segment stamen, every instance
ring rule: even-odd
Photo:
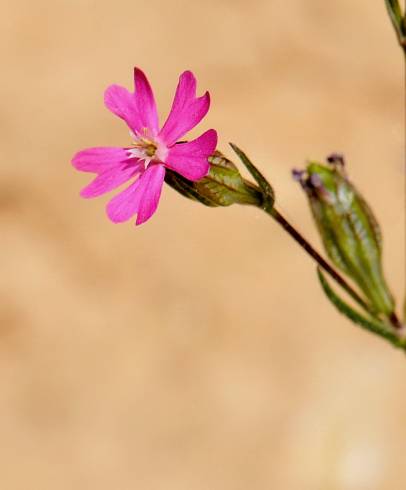
[[[145,156],[145,160],[151,160],[156,154],[158,146],[153,140],[146,136],[141,136],[136,138],[133,142],[133,146],[140,152],[140,154]],[[147,129],[143,127],[143,132],[146,133]],[[142,158],[141,156],[138,158]]]
[[[148,157],[152,157],[154,156],[157,149],[157,148],[154,144],[150,144],[145,148],[145,152]]]

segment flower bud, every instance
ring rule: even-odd
[[[338,155],[333,155],[328,158],[329,166],[311,161],[305,171],[294,171],[293,175],[300,182],[308,197],[313,216],[322,239],[327,254],[335,265],[355,281],[368,299],[376,311],[390,318],[394,311],[394,301],[383,276],[382,267],[382,239],[379,226],[371,210],[366,202],[348,179],[344,170],[344,159]]]
[[[166,168],[165,182],[181,194],[191,199],[196,200],[208,206],[228,206],[235,203],[257,205],[262,202],[262,194],[258,187],[243,178],[234,164],[217,151],[209,158],[210,168],[208,175],[199,181],[193,182]]]

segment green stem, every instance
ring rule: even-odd
[[[404,145],[405,165],[406,163],[406,16],[404,12],[406,12],[406,0],[403,11],[398,0],[385,0],[385,2],[389,16],[398,39],[399,44],[403,50],[404,70],[404,79],[405,77],[404,85],[405,89],[404,98]],[[406,297],[405,295],[404,304],[404,314],[403,321],[406,322]],[[406,176],[405,178],[404,188],[405,206],[406,210]],[[404,240],[406,240],[406,215],[405,213],[404,228],[405,231]],[[405,284],[405,291],[406,289],[406,282]]]
[[[402,10],[399,3],[399,0],[385,0],[386,7],[393,26],[398,39],[399,44],[403,50],[406,55],[406,28],[405,19],[403,15]]]
[[[283,228],[319,265],[322,269],[332,277],[368,314],[377,319],[376,312],[350,285],[318,252],[314,248],[283,216],[275,207],[265,207],[264,210],[283,227]],[[388,319],[391,325],[396,329],[401,329],[402,325],[395,312],[392,312]]]
[[[312,246],[281,214],[274,206],[275,200],[274,192],[272,187],[264,176],[250,160],[246,154],[234,144],[230,142],[230,145],[257,183],[262,193],[262,202],[256,205],[268,214],[280,224],[291,236],[319,265],[328,274],[372,317],[379,320],[375,308],[363,299],[348,283]],[[402,328],[402,324],[397,317],[394,311],[386,318],[393,327],[398,330]]]
[[[282,226],[285,231],[289,233],[292,238],[314,259],[324,271],[332,277],[356,302],[366,311],[372,316],[376,317],[374,310],[347,282],[314,248],[280,213],[275,207],[270,208],[266,208],[265,211]]]

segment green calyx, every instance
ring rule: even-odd
[[[394,300],[384,279],[382,268],[382,240],[379,226],[368,204],[345,175],[342,157],[334,156],[329,159],[330,164],[326,165],[315,162],[309,162],[305,172],[300,173],[300,181],[308,197],[311,210],[328,256],[337,267],[355,281],[368,299],[371,305],[378,315],[382,314],[389,319],[394,311]]]
[[[262,199],[262,195],[258,187],[242,177],[237,167],[229,160],[217,151],[209,158],[210,168],[208,175],[197,182],[193,182],[168,169],[166,171],[165,182],[181,194],[191,199],[198,201],[207,206],[215,207],[220,206],[228,206],[232,204],[239,204],[258,205]]]

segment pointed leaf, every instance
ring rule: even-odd
[[[250,160],[245,153],[234,144],[233,143],[229,143],[231,147],[251,174],[256,181],[263,192],[265,197],[264,204],[264,208],[268,209],[272,208],[275,200],[275,196],[273,188],[263,175]]]
[[[387,9],[398,39],[400,45],[405,49],[405,36],[406,32],[405,25],[405,19],[403,16],[401,8],[398,0],[385,0],[386,5]]]
[[[332,304],[344,315],[354,323],[371,332],[384,338],[390,342],[395,346],[403,349],[405,345],[405,341],[401,339],[383,323],[365,317],[356,311],[337,295],[330,286],[319,268],[317,268],[318,277],[324,292]]]

